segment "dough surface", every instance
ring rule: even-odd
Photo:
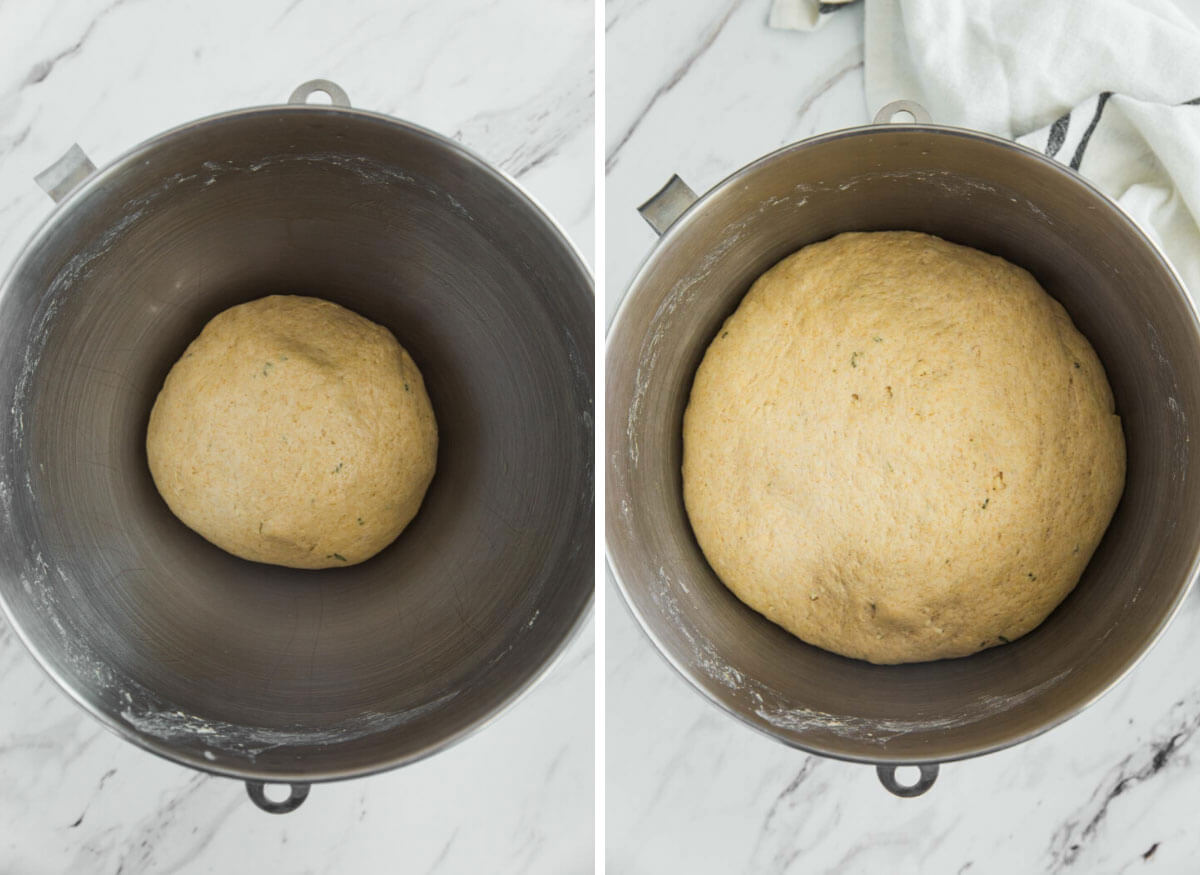
[[[249,560],[298,568],[340,567],[365,561],[391,543],[415,516],[436,468],[437,425],[420,371],[388,330],[332,302],[300,296],[270,296],[233,307],[213,317],[170,371],[151,412],[145,447],[154,483],[173,513],[189,527],[227,552]]]
[[[683,485],[686,508],[698,542],[714,571],[739,599],[803,640],[839,654],[885,664],[964,656],[1018,638],[1036,627],[1073,590],[1110,520],[1124,487],[1125,445],[1111,390],[1098,357],[1059,304],[1027,272],[995,256],[915,232],[845,233],[787,257],[758,279],[712,341],[697,371],[683,422]]]

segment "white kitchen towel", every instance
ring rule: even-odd
[[[927,107],[935,122],[974,128],[1015,139],[1075,168],[1121,205],[1161,244],[1198,300],[1200,290],[1200,0],[865,0],[864,75],[869,114],[894,99],[910,98]],[[810,0],[773,0],[770,25],[810,31],[847,7]]]

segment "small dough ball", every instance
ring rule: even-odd
[[[759,278],[711,343],[696,374],[683,424],[683,484],[686,509],[699,544],[716,574],[742,601],[810,644],[847,656],[887,664],[963,656],[1013,640],[1035,628],[1073,590],[1112,517],[1125,483],[1125,443],[1103,366],[1064,310],[1029,273],[997,257],[917,232],[846,233],[795,252]]]
[[[146,442],[149,465],[155,484],[172,512],[190,528],[226,551],[249,560],[297,568],[339,567],[363,562],[391,543],[415,516],[436,468],[437,426],[422,377],[412,359],[388,330],[332,302],[300,296],[271,296],[230,308],[213,318],[170,371],[151,412]]]

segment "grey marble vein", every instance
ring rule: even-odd
[[[547,765],[543,780],[544,783],[549,783],[553,778],[565,759],[570,754],[570,745],[562,745],[558,749]]]
[[[81,826],[91,806],[96,800],[109,778],[116,774],[117,769],[113,768],[105,772],[98,783],[96,789],[83,806],[83,809],[78,818],[67,827],[70,829],[75,829]]]
[[[660,100],[674,89],[715,42],[732,16],[742,4],[742,0],[733,0],[716,20],[709,25],[702,34],[699,42],[676,67],[668,79],[659,86],[640,109],[609,151],[605,166],[609,173],[615,165],[622,149],[629,141],[645,118]]]
[[[115,0],[93,17],[82,34],[70,45],[54,54],[34,64],[26,75],[19,88],[23,88],[43,82],[50,76],[57,64],[78,54],[101,21],[118,8],[126,4],[130,0]]]
[[[143,819],[124,835],[123,847],[118,853],[118,870],[130,875],[154,872],[164,875],[181,871],[191,863],[214,838],[224,821],[245,804],[243,795],[231,793],[215,814],[209,814],[202,823],[194,823],[197,795],[211,786],[215,780],[209,775],[197,774],[189,778],[181,790],[171,795],[159,811]]]
[[[444,844],[428,870],[428,875],[432,875],[440,869],[446,861],[453,847],[459,832],[459,828],[457,826],[451,833]]]
[[[851,53],[854,57],[821,82],[805,97],[796,113],[797,122],[802,121],[818,99],[825,95],[829,90],[854,70],[863,68],[862,46],[860,45]]]
[[[98,726],[90,726],[89,730],[84,735],[81,741],[62,752],[56,760],[60,767],[68,767],[76,760],[85,754],[94,743],[104,735],[106,731]]]
[[[281,11],[271,26],[273,27],[277,26],[295,10],[304,0],[290,0],[286,7]]]
[[[860,832],[856,841],[842,843],[849,845],[841,856],[831,865],[824,869],[824,875],[841,875],[845,873],[870,871],[872,864],[854,865],[854,860],[877,854],[882,849],[896,862],[893,871],[923,873],[926,867],[919,849],[922,843],[927,841],[929,847],[944,847],[956,829],[953,822],[934,835],[928,835],[933,818],[927,814],[906,821],[900,829],[893,823],[856,822],[852,825]],[[969,871],[971,863],[966,863],[959,871]],[[800,867],[799,872],[806,871]],[[911,860],[911,864],[903,865]]]
[[[606,17],[605,29],[607,34],[629,12],[637,9],[641,7],[645,4],[646,0],[628,0],[622,3],[613,2],[613,0],[609,0],[605,5]]]
[[[761,846],[764,836],[771,831],[781,806],[806,782],[818,765],[818,758],[809,755],[804,761],[801,767],[789,782],[775,798],[767,811],[760,828],[754,851],[755,854]]]
[[[585,132],[590,133],[592,118],[592,68],[589,64],[586,75],[581,75],[576,71],[565,77],[556,77],[556,86],[538,94],[536,98],[512,109],[482,111],[471,117],[454,132],[453,138],[473,148],[480,148],[487,143],[486,153],[507,172],[519,179],[552,158],[565,143]]]
[[[788,783],[775,797],[763,818],[753,845],[748,856],[747,869],[751,871],[761,871],[766,867],[775,872],[785,872],[808,849],[800,841],[796,830],[783,827],[785,847],[772,850],[767,847],[768,841],[779,837],[777,819],[784,810],[795,816],[806,817],[807,813],[804,809],[813,802],[813,796],[804,797],[799,791],[809,780],[820,764],[819,759],[808,755],[797,772]]]
[[[670,758],[658,767],[654,789],[643,807],[643,817],[648,821],[663,798],[670,783],[680,773],[687,775],[691,764],[690,745],[696,735],[706,728],[710,720],[710,715],[704,712],[686,730],[679,739]]]
[[[1176,759],[1178,753],[1192,737],[1200,726],[1200,714],[1193,710],[1198,703],[1191,702],[1192,710],[1184,717],[1176,717],[1167,733],[1150,741],[1137,751],[1126,755],[1106,775],[1093,792],[1088,802],[1072,817],[1064,821],[1052,837],[1048,853],[1048,871],[1056,873],[1065,871],[1075,865],[1088,846],[1102,829],[1111,807],[1115,800],[1159,775]],[[1182,700],[1176,704],[1176,710],[1182,710],[1185,704]]]
[[[0,146],[0,154],[13,150],[21,146],[32,132],[32,123],[26,125],[16,134],[6,139]]]

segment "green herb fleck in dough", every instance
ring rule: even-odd
[[[728,333],[728,331],[723,331],[721,335],[721,338],[723,338],[727,337]]]
[[[408,383],[406,381],[404,384],[404,389],[407,393],[408,392],[410,391],[410,387]]]
[[[850,364],[852,368],[856,368],[857,364],[856,359],[863,354],[857,351],[853,352],[850,358]]]
[[[332,473],[336,474],[340,472],[343,467],[343,463],[339,462],[336,467],[332,471]]]
[[[998,640],[1005,644],[1011,643],[1009,638],[1002,635],[998,635]]]
[[[333,553],[331,557],[343,562],[347,561],[346,557],[345,557],[338,553]]]
[[[877,612],[877,607],[876,603],[870,603],[871,616],[875,616]]]
[[[1035,580],[1037,579],[1034,573],[1030,572],[1029,571],[1028,576],[1030,580]]]
[[[362,525],[364,525],[364,521],[363,518],[359,517],[358,519],[357,517],[357,524],[361,526]]]
[[[263,366],[262,373],[263,376],[268,376],[270,371],[273,370],[274,365],[270,362],[265,362]]]
[[[1078,361],[1074,361],[1073,364],[1075,369],[1080,369],[1080,364]]]
[[[990,502],[990,497],[986,497],[981,505],[981,509],[986,509],[988,506]]]
[[[873,341],[877,343],[881,343],[883,339],[879,336],[873,336]]]

